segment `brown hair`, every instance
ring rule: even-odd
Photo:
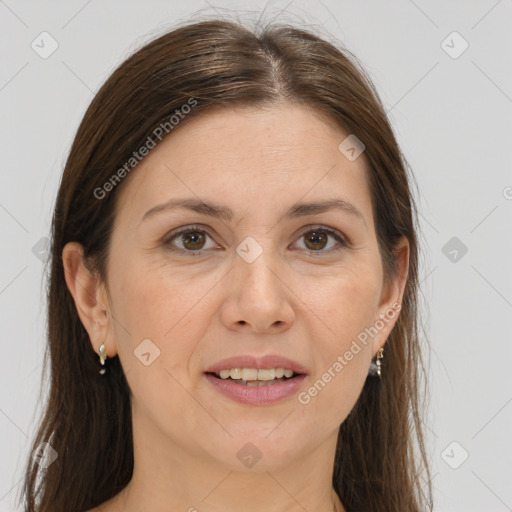
[[[112,186],[101,200],[95,191],[111,178],[154,133],[155,128],[167,122],[184,105],[196,101],[183,123],[210,109],[225,106],[263,107],[286,101],[311,106],[366,145],[364,156],[367,165],[376,231],[386,279],[397,272],[392,249],[401,236],[408,238],[410,249],[409,269],[400,315],[386,344],[383,379],[368,378],[356,404],[340,428],[333,475],[333,486],[347,510],[417,512],[432,508],[432,489],[421,424],[422,404],[421,377],[426,374],[420,349],[418,313],[418,246],[415,203],[411,193],[408,166],[398,146],[375,87],[355,57],[348,51],[307,30],[283,24],[270,24],[262,30],[251,29],[232,21],[210,20],[182,25],[142,47],[118,67],[97,93],[86,112],[71,147],[56,200],[52,226],[51,265],[48,287],[48,345],[44,363],[50,357],[50,385],[48,399],[32,449],[47,441],[59,456],[46,470],[33,460],[28,460],[23,490],[25,512],[63,512],[87,510],[109,500],[126,486],[132,477],[133,461],[130,391],[118,357],[111,359],[109,371],[102,377],[98,372],[98,355],[93,351],[64,278],[62,252],[66,242],[79,241],[91,268],[106,282],[106,264],[114,217],[116,193],[125,182]],[[421,482],[423,477],[428,485],[427,496]]]

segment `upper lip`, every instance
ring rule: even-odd
[[[307,371],[305,367],[299,363],[285,357],[274,354],[266,354],[268,355],[260,356],[244,355],[231,357],[217,362],[205,370],[205,373],[217,373],[223,370],[234,368],[248,368],[265,369],[278,368],[291,369],[297,374],[307,374]]]

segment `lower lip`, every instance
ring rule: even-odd
[[[273,403],[290,397],[298,392],[306,376],[303,374],[286,381],[262,386],[249,386],[241,384],[237,384],[229,379],[223,379],[217,378],[209,374],[204,374],[207,380],[214,385],[219,392],[235,401],[246,404],[255,405],[261,405]]]

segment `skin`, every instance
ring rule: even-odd
[[[109,358],[119,356],[131,390],[135,464],[133,479],[123,491],[93,511],[97,512],[178,511],[287,511],[346,510],[332,490],[332,472],[338,429],[354,405],[364,385],[371,359],[385,343],[398,317],[398,313],[378,332],[306,406],[294,396],[270,405],[257,406],[237,403],[223,396],[202,376],[207,366],[232,355],[277,353],[298,361],[309,369],[301,391],[307,390],[348,349],[359,334],[402,300],[410,249],[405,238],[397,247],[399,275],[385,286],[373,219],[364,155],[350,162],[337,148],[347,134],[307,107],[282,104],[266,109],[223,109],[189,120],[155,148],[125,180],[118,199],[106,284],[83,266],[81,245],[71,241],[63,250],[66,281],[96,354],[103,342]],[[235,213],[232,222],[181,209],[159,213],[141,222],[145,211],[172,198],[190,197],[229,206]],[[279,222],[280,216],[296,202],[325,200],[340,197],[358,208],[364,220],[338,209]],[[203,243],[178,236],[171,241],[178,252],[173,252],[163,243],[172,230],[198,223],[207,231]],[[249,264],[234,250],[249,235],[264,249],[256,260]],[[133,353],[143,339],[151,339],[161,354],[147,367]],[[341,246],[331,235],[314,243],[306,235],[319,226],[331,227],[350,240],[351,246]],[[243,466],[236,453],[250,441],[263,456],[251,469]],[[204,248],[201,256],[185,254],[198,248]]]

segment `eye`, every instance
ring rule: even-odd
[[[212,239],[208,232],[197,226],[187,226],[171,233],[162,243],[171,251],[184,253],[187,255],[198,256],[202,255],[205,250],[215,248],[212,246],[205,246],[206,240]],[[350,245],[349,242],[336,230],[322,226],[311,228],[307,231],[303,232],[299,239],[305,239],[305,250],[310,254],[315,255],[319,255],[338,251]],[[328,250],[324,250],[329,244],[329,237],[335,241],[328,248]],[[181,244],[181,246],[175,244]]]
[[[334,229],[323,227],[316,227],[303,233],[300,238],[305,240],[305,250],[311,254],[320,253],[320,254],[338,251],[349,245],[343,236]],[[329,237],[333,239],[338,243],[336,248],[336,243],[332,243],[328,249],[330,250],[323,250],[328,244]],[[331,250],[334,246],[335,248]]]
[[[168,247],[170,250],[178,252],[184,252],[194,256],[197,256],[202,254],[203,249],[213,248],[211,247],[205,247],[205,241],[209,238],[211,239],[210,235],[204,230],[193,226],[188,226],[178,231],[171,233],[172,234],[163,241],[164,245]],[[174,248],[172,242],[177,239],[181,243],[183,247]]]

